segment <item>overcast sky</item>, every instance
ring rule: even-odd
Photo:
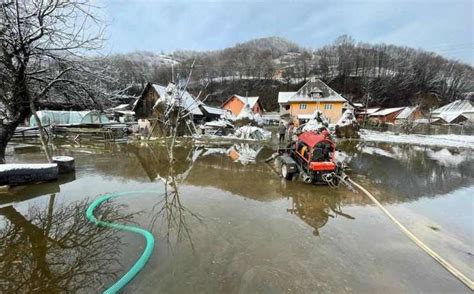
[[[282,1],[278,0],[244,1],[186,1],[182,0],[168,1],[146,0],[98,0],[104,11],[108,27],[107,34],[109,38],[105,52],[110,53],[121,53],[139,50],[171,52],[176,49],[203,50],[222,49],[255,38],[271,36],[280,36],[308,48],[316,48],[332,42],[340,35],[348,34],[358,41],[371,42],[382,42],[430,50],[474,65],[474,1],[447,0],[443,1],[393,1],[374,0],[370,1]]]

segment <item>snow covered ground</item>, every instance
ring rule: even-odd
[[[431,135],[409,134],[397,134],[390,132],[380,132],[369,130],[360,130],[361,139],[368,141],[383,142],[405,143],[410,144],[420,145],[435,146],[441,146],[474,149],[474,136],[460,135]]]

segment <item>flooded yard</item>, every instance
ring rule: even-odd
[[[116,222],[131,223],[152,231],[155,238],[155,248],[152,257],[143,270],[125,289],[124,293],[366,293],[371,292],[400,293],[469,293],[468,289],[405,236],[361,193],[354,193],[343,187],[335,189],[282,180],[271,166],[263,161],[272,154],[272,146],[244,143],[197,146],[183,140],[176,149],[176,160],[170,165],[165,147],[158,143],[87,144],[81,145],[68,142],[55,142],[54,154],[73,156],[76,160],[76,176],[63,176],[56,182],[14,188],[0,195],[0,293],[42,293],[69,292],[92,293],[102,291],[128,270],[142,252],[146,242],[139,236],[96,227],[85,219],[85,210],[92,200],[105,193],[128,191],[148,191],[106,203],[96,215]],[[339,142],[340,156],[350,167],[349,175],[373,193],[382,204],[421,239],[470,278],[474,279],[474,157],[470,149],[355,141]],[[38,150],[9,150],[7,162],[41,162],[45,159]]]

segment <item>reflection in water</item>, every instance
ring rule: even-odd
[[[164,186],[164,192],[160,201],[154,204],[152,209],[151,228],[153,229],[157,222],[165,228],[167,234],[165,234],[168,245],[171,246],[171,240],[174,236],[177,242],[187,239],[194,251],[194,245],[192,239],[191,231],[188,226],[186,217],[190,216],[201,222],[201,218],[184,206],[180,198],[179,188],[179,184],[185,180],[192,169],[195,161],[201,155],[203,150],[199,148],[181,148],[181,146],[176,146],[172,156],[169,155],[167,149],[162,146],[155,146],[145,143],[138,146],[133,146],[131,149],[137,156],[144,169],[147,173],[151,181],[157,178],[163,182]]]
[[[292,208],[286,210],[289,212],[296,215],[306,223],[314,228],[312,235],[319,236],[319,229],[323,227],[328,222],[329,218],[333,218],[337,215],[345,217],[349,219],[355,219],[351,216],[342,212],[340,197],[336,195],[316,195],[307,193],[305,194],[292,196]]]
[[[35,206],[31,207],[25,216],[11,206],[0,208],[0,215],[6,220],[6,224],[0,229],[0,293],[30,293],[34,292],[47,293],[88,291],[97,291],[102,282],[116,277],[116,268],[119,264],[120,246],[121,240],[116,231],[98,227],[87,222],[84,216],[84,212],[90,203],[86,200],[58,207],[54,205],[56,195],[52,194],[46,209]],[[124,215],[120,213],[123,206],[107,202],[96,211],[99,218],[110,221],[126,222],[131,220],[132,215]]]
[[[235,144],[227,150],[227,153],[232,160],[236,162],[240,162],[241,164],[246,165],[251,163],[255,164],[258,155],[263,148],[263,146],[261,146],[254,144],[242,143],[238,143],[240,144]]]
[[[461,150],[433,147],[424,147],[400,144],[394,145],[385,143],[345,141],[338,145],[346,155],[346,160],[351,168],[356,173],[368,176],[371,181],[392,192],[392,199],[383,193],[381,202],[397,202],[412,201],[425,196],[433,197],[441,194],[445,194],[460,187],[466,187],[474,184],[474,161],[470,150]]]

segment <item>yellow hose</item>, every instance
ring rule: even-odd
[[[362,191],[366,195],[400,228],[400,230],[408,237],[417,245],[440,264],[447,270],[463,283],[471,290],[474,291],[474,283],[467,277],[452,265],[440,256],[420,240],[403,225],[386,209],[382,205],[374,196],[363,187],[355,182],[351,179],[347,177],[347,181]]]

